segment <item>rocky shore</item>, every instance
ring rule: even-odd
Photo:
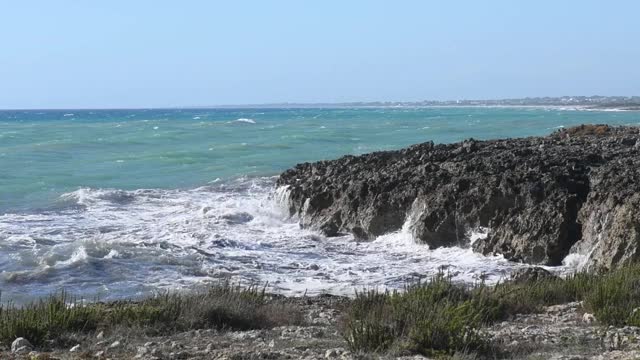
[[[509,260],[542,265],[560,265],[568,255],[573,254],[588,268],[610,269],[637,261],[640,251],[640,129],[636,127],[612,127],[605,125],[584,125],[557,131],[548,136],[484,141],[469,140],[452,144],[436,144],[428,142],[395,151],[376,152],[359,156],[345,156],[336,160],[300,164],[282,174],[276,183],[287,190],[286,203],[291,214],[299,217],[301,226],[316,229],[328,236],[351,232],[359,240],[369,240],[383,234],[409,228],[415,239],[433,248],[451,246],[472,246],[475,251],[484,254],[500,254]],[[477,228],[488,228],[488,237],[471,244],[469,235]]]

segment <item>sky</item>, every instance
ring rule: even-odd
[[[640,95],[639,0],[581,1],[535,0],[523,1],[336,0],[208,1],[117,0],[101,1],[71,0],[0,0],[0,109],[49,108],[105,108],[207,106],[233,104],[346,102],[355,101],[399,101],[514,98],[532,96],[595,95]]]

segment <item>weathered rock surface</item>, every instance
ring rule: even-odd
[[[508,358],[521,359],[591,360],[610,359],[637,359],[640,354],[640,344],[637,340],[640,335],[640,328],[634,327],[619,328],[598,326],[592,322],[585,322],[580,303],[575,302],[547,307],[540,313],[534,314],[520,314],[507,321],[490,326],[486,332],[492,340],[509,354]]]
[[[539,281],[556,277],[549,271],[539,267],[529,267],[516,270],[511,274],[511,281],[519,283],[523,283]]]
[[[485,141],[468,140],[460,143],[435,145],[429,142],[396,151],[379,152],[357,156],[346,156],[336,160],[300,164],[280,175],[278,185],[288,187],[287,205],[292,215],[299,215],[301,226],[317,229],[330,236],[349,232],[362,241],[382,234],[400,230],[406,222],[416,239],[432,247],[469,245],[469,232],[478,227],[490,228],[487,238],[473,243],[474,250],[484,254],[501,254],[511,260],[544,265],[559,265],[569,253],[581,254],[585,263],[591,266],[609,268],[637,260],[640,253],[640,128],[588,125],[555,132],[549,136]]]
[[[12,353],[21,354],[30,352],[33,348],[32,344],[26,339],[21,337],[19,337],[14,340],[11,345],[11,351]]]

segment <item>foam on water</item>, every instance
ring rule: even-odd
[[[256,121],[252,119],[246,118],[240,118],[233,121],[231,122],[236,123],[241,123],[256,124]]]
[[[402,231],[384,235],[371,242],[357,242],[350,236],[327,238],[308,230],[301,229],[294,219],[289,218],[283,204],[287,203],[289,192],[285,187],[273,190],[274,178],[243,179],[187,190],[144,189],[132,191],[82,188],[60,196],[60,209],[38,214],[5,214],[0,217],[0,261],[3,269],[0,278],[4,298],[18,301],[64,288],[75,293],[107,299],[136,296],[160,289],[179,289],[202,283],[227,279],[238,282],[268,283],[271,290],[289,295],[314,294],[324,292],[352,295],[356,288],[400,288],[410,282],[429,277],[440,271],[447,271],[457,281],[472,282],[482,279],[491,282],[504,278],[515,268],[523,266],[509,262],[500,257],[486,257],[461,248],[431,249],[414,241],[409,230],[410,215]],[[470,234],[472,240],[481,241],[486,235],[486,228]]]

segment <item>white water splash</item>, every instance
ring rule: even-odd
[[[462,248],[441,248],[433,250],[414,241],[409,228],[413,217],[409,215],[401,231],[381,236],[370,242],[358,242],[351,236],[326,238],[312,231],[302,229],[284,206],[288,203],[289,189],[285,187],[273,191],[273,178],[246,179],[189,190],[144,189],[132,191],[84,188],[62,196],[61,203],[68,206],[62,210],[33,214],[6,214],[0,216],[0,261],[3,266],[0,282],[6,299],[43,295],[62,288],[89,296],[99,295],[104,299],[136,296],[160,289],[175,289],[223,279],[239,282],[268,282],[270,290],[289,295],[315,294],[325,292],[348,295],[361,288],[401,288],[410,282],[430,277],[444,269],[457,281],[472,282],[482,278],[492,283],[508,276],[511,270],[523,266],[509,262],[500,257],[486,257]]]
[[[485,240],[488,236],[490,229],[485,227],[479,227],[469,232],[468,236],[470,245],[474,245],[474,243],[480,240]]]
[[[228,123],[241,123],[252,124],[256,124],[256,121],[252,119],[246,118],[240,118],[230,122]]]

